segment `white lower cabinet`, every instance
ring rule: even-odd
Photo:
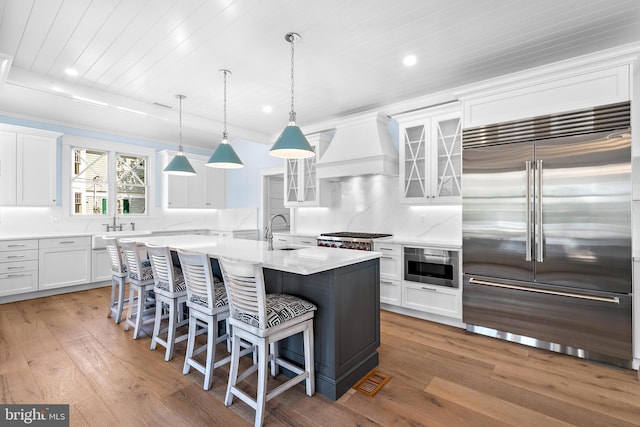
[[[92,263],[91,254],[91,237],[68,237],[66,238],[56,238],[40,239],[39,244],[39,290],[45,290],[88,283],[92,280],[91,273],[91,267]]]
[[[426,312],[443,316],[457,318],[461,319],[461,293],[459,289],[436,286],[426,285],[413,282],[402,281],[402,306],[411,309]]]
[[[112,277],[111,268],[111,262],[110,257],[106,249],[92,249],[91,276],[91,281],[94,282],[110,281]]]
[[[382,243],[374,242],[374,251],[384,254],[380,257],[380,302],[382,303],[400,306],[402,301],[401,296],[402,263],[401,252],[401,245],[388,243]]]
[[[30,240],[12,240],[0,242],[0,297],[17,294],[38,291],[38,241],[34,239]]]

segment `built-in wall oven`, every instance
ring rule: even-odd
[[[441,249],[409,247],[405,246],[403,255],[404,269],[404,280],[418,283],[455,288],[459,288],[459,252]]]

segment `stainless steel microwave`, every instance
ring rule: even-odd
[[[459,288],[459,252],[440,249],[422,248],[404,247],[403,261],[404,263],[404,280],[414,282],[432,285],[450,287],[455,288]]]

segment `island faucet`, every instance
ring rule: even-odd
[[[275,214],[270,217],[268,224],[265,230],[265,238],[267,239],[268,243],[268,251],[270,251],[274,250],[273,245],[273,240],[272,227],[274,219],[278,217],[282,218],[285,224],[285,226],[289,226],[289,225],[288,221],[284,215],[280,214]]]

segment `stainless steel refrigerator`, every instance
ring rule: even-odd
[[[525,344],[627,367],[632,364],[632,341],[631,161],[630,103],[622,103],[560,114],[545,116],[465,130],[463,134],[463,318],[468,330]]]

